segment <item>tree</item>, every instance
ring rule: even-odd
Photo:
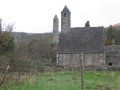
[[[114,29],[114,37],[115,45],[120,45],[120,30],[118,29]]]
[[[105,45],[112,45],[112,41],[113,41],[115,35],[114,34],[114,29],[111,24],[107,29],[106,34],[106,38]]]
[[[85,24],[85,27],[90,27],[90,22],[88,20]]]
[[[112,40],[114,37],[114,27],[113,29],[112,25],[110,25],[107,30],[106,35],[108,39]]]
[[[120,45],[120,29],[117,28],[116,30],[116,27],[114,27],[111,25],[107,28],[106,29],[106,36],[105,45],[112,45],[114,40],[114,44],[116,45]]]
[[[11,33],[13,29],[14,24],[8,24],[3,31],[1,21],[0,19],[0,31],[1,29],[0,34],[0,55],[6,54],[7,53],[13,50],[14,46],[14,39],[11,35]]]
[[[10,66],[10,58],[12,55],[11,51],[12,52],[14,48],[14,39],[11,35],[11,33],[13,29],[14,24],[8,24],[3,30],[2,23],[2,19],[0,19],[0,66],[3,68],[0,68],[1,71],[5,72],[3,78],[0,82],[0,87],[4,82],[6,77]]]

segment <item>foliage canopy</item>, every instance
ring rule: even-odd
[[[13,28],[13,24],[8,24],[3,31],[2,24],[1,23],[2,23],[0,19],[0,56],[1,55],[2,55],[12,51],[14,47],[14,39],[11,35],[12,30]]]

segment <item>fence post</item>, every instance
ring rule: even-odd
[[[81,65],[81,71],[80,69],[81,73],[81,90],[84,90],[84,71],[83,58],[83,52],[81,52],[80,55],[80,65],[81,63],[80,67]]]

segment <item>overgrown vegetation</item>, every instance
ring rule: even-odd
[[[27,38],[27,37],[21,40],[17,40],[16,42],[16,38],[14,41],[14,37],[12,35],[13,25],[15,24],[9,24],[5,27],[3,29],[2,24],[2,20],[0,20],[0,58],[0,64],[2,69],[6,69],[9,64],[9,71],[20,72],[34,72],[38,71],[39,72],[43,72],[45,67],[51,65],[55,64],[56,60],[56,56],[57,44],[53,42],[52,41],[52,37],[44,37],[38,38],[40,37],[34,38],[35,37]],[[31,36],[30,34],[29,36]]]
[[[106,38],[105,45],[110,45],[115,44],[116,45],[120,45],[120,29],[116,27],[114,27],[110,25],[106,30]]]
[[[8,24],[5,28],[4,30],[1,25],[2,20],[0,20],[0,55],[4,55],[12,51],[13,51],[14,45],[14,39],[11,35],[11,32],[13,28],[13,25],[12,24]]]
[[[57,47],[56,44],[55,44],[51,42],[51,38],[39,38],[28,40],[30,41],[24,40],[18,41],[14,41],[14,38],[11,33],[12,33],[13,28],[13,24],[8,24],[7,26],[3,27],[2,26],[2,20],[0,20],[0,73],[2,73],[2,77],[3,76],[0,81],[0,86],[7,82],[5,80],[9,74],[10,73],[18,73],[17,76],[17,78],[19,78],[21,73],[28,72],[32,73],[39,72],[43,72],[45,71],[45,67],[51,65],[55,63],[56,57],[56,51]]]
[[[13,60],[12,63],[14,67],[14,68],[18,68],[22,70],[22,71],[26,70],[24,71],[28,70],[29,71],[34,71],[43,72],[46,66],[54,65],[56,61],[56,55],[57,45],[51,42],[51,37],[50,39],[46,38],[47,39],[38,38],[40,39],[33,39],[27,42],[26,40],[26,42],[22,41],[23,42],[17,42],[14,52],[14,58],[11,60]]]
[[[0,21],[0,66],[3,68],[7,68],[8,64],[9,65],[11,58],[12,55],[14,51],[14,39],[12,35],[11,37],[11,33],[13,29],[14,24],[9,24],[4,27],[2,27],[2,18]]]

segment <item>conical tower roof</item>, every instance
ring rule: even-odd
[[[54,21],[56,18],[58,21],[58,18],[56,14],[54,17]]]
[[[62,12],[70,12],[70,11],[66,5],[65,4],[64,10],[63,8]]]

